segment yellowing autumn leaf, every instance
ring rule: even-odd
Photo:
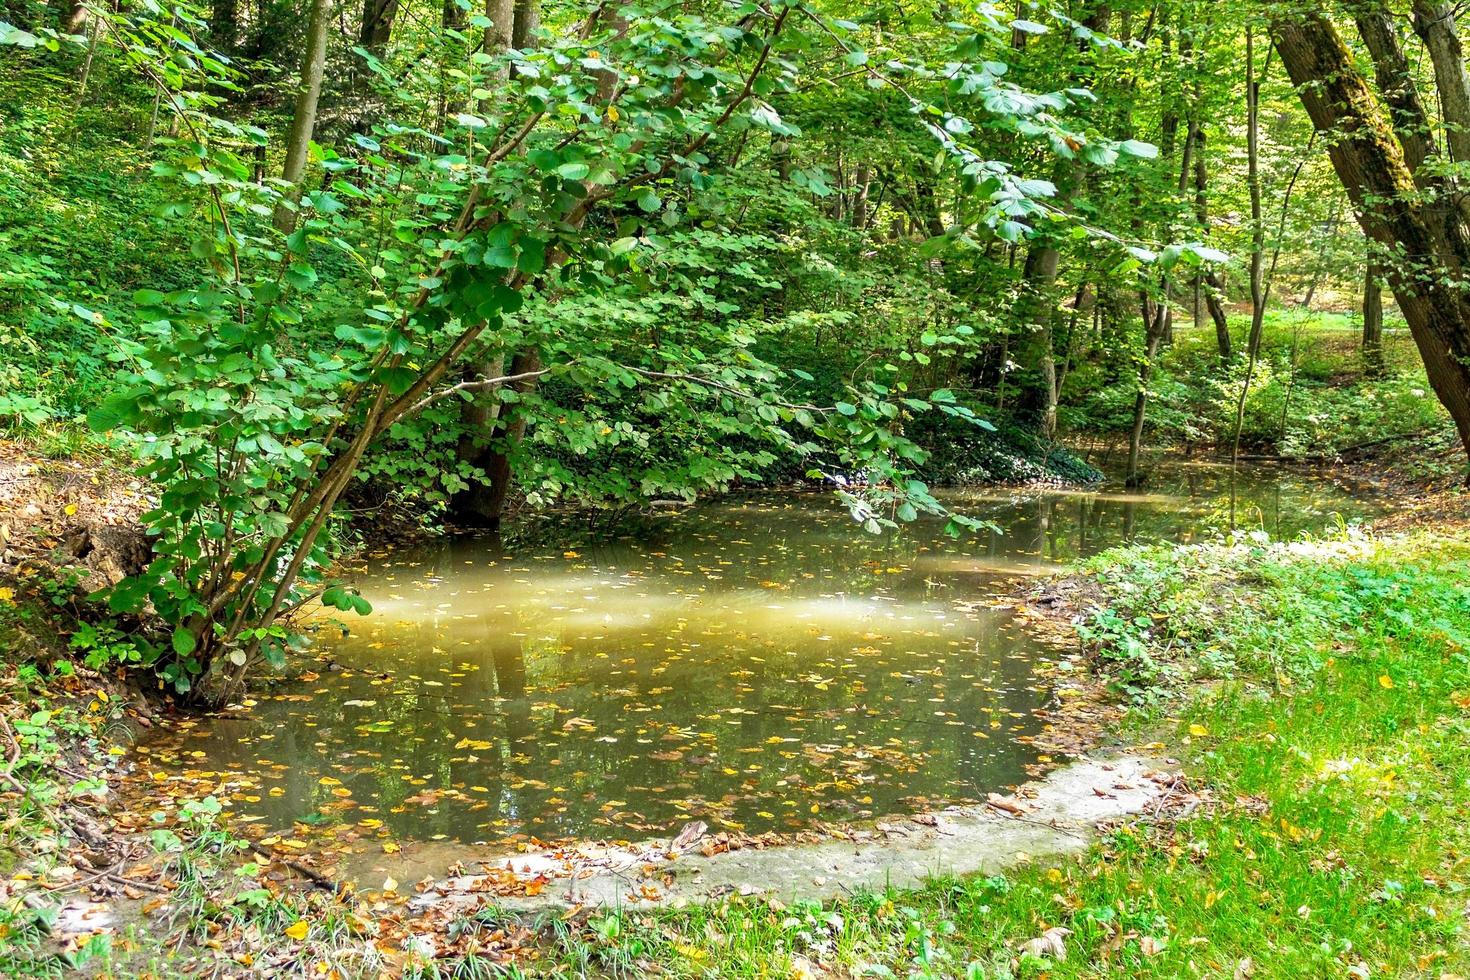
[[[1208,728],[1200,724],[1196,723],[1189,726],[1189,733],[1193,736],[1201,737],[1210,735]]]
[[[307,936],[310,926],[306,920],[299,920],[284,930],[285,935],[296,940],[303,940]]]
[[[1379,675],[1378,682],[1381,688],[1390,689],[1394,688],[1394,683],[1391,677],[1387,674]]]
[[[464,749],[468,748],[478,751],[484,751],[492,748],[492,742],[476,740],[464,738],[454,745],[454,749]]]

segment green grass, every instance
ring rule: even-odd
[[[917,892],[859,896],[834,905],[789,907],[750,898],[682,912],[595,917],[586,929],[562,928],[547,968],[636,975],[652,964],[674,976],[785,976],[829,970],[842,974],[991,977],[1192,976],[1316,977],[1453,975],[1470,969],[1464,935],[1470,795],[1470,546],[1422,534],[1390,542],[1353,538],[1287,546],[1250,543],[1120,551],[1091,564],[1109,593],[1112,624],[1093,622],[1106,644],[1099,662],[1112,676],[1135,675],[1144,651],[1151,662],[1136,725],[1167,740],[1204,801],[1189,814],[1161,822],[1139,820],[1119,827],[1082,857],[1053,867],[1026,867],[999,877],[939,882]],[[1064,961],[1021,954],[1021,945],[1055,927],[1066,928]]]

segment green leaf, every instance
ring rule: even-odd
[[[177,656],[184,657],[189,655],[196,649],[197,641],[194,634],[181,627],[175,630],[172,636],[172,647]]]

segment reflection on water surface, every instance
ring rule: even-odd
[[[1040,651],[1008,613],[961,606],[1008,578],[1037,573],[1128,540],[1190,540],[1220,529],[1229,511],[1224,470],[1179,466],[1142,494],[951,492],[950,503],[1003,530],[953,542],[927,523],[896,537],[867,536],[827,495],[773,493],[723,500],[652,520],[614,539],[573,532],[558,545],[509,547],[483,538],[445,541],[371,557],[356,578],[375,613],[318,637],[322,663],[306,677],[262,691],[247,716],[182,725],[140,745],[140,787],[168,789],[173,779],[207,782],[230,800],[236,813],[285,830],[295,821],[343,821],[413,839],[492,840],[515,835],[637,837],[668,830],[696,816],[719,828],[786,829],[972,798],[1021,779],[1035,752],[1017,739],[1039,729],[1032,712],[1047,700],[1031,671]],[[1334,511],[1356,516],[1366,507],[1321,478],[1255,471],[1240,480],[1239,512],[1277,536],[1325,526]]]

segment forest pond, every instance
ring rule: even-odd
[[[368,556],[354,580],[375,608],[371,616],[321,628],[311,671],[255,692],[247,712],[156,731],[138,745],[131,788],[140,806],[204,786],[238,816],[281,833],[346,824],[410,840],[499,841],[519,835],[634,839],[668,833],[696,817],[717,829],[786,830],[972,799],[1023,779],[1037,752],[1018,738],[1035,733],[1049,692],[1032,670],[1042,651],[1010,613],[974,603],[1012,580],[1132,539],[1178,541],[1205,537],[1227,525],[1228,470],[1178,463],[1156,473],[1147,493],[950,491],[948,502],[1003,529],[956,542],[924,522],[896,537],[868,535],[825,493],[767,493],[721,500],[620,525],[614,534],[562,527],[554,544],[462,538]],[[1325,475],[1256,468],[1237,477],[1239,524],[1283,537],[1372,513],[1372,501]]]

